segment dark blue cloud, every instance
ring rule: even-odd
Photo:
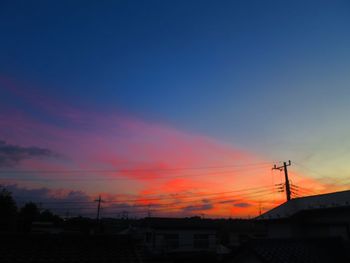
[[[34,158],[51,157],[55,157],[58,155],[48,149],[36,147],[24,147],[16,145],[9,144],[4,141],[0,140],[0,167],[10,167],[18,165],[22,160]]]
[[[252,206],[251,204],[243,202],[239,203],[234,204],[235,207],[246,208]]]
[[[228,200],[220,201],[219,204],[231,204],[237,201],[234,199],[230,199],[232,200]]]
[[[198,205],[193,205],[185,207],[182,210],[185,212],[196,211],[209,210],[213,208],[213,206],[214,205],[206,203],[208,204]]]

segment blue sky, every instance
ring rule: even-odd
[[[343,1],[223,1],[219,4],[215,1],[105,1],[101,4],[94,1],[59,1],[55,2],[39,1],[4,1],[1,10],[1,72],[29,82],[39,83],[47,93],[58,96],[73,103],[92,105],[96,107],[118,107],[132,112],[139,113],[192,126],[198,120],[198,128],[216,134],[211,127],[232,132],[233,125],[246,119],[271,124],[282,119],[274,108],[280,108],[287,116],[298,111],[290,100],[301,100],[302,104],[316,93],[316,99],[323,105],[326,94],[329,87],[320,85],[339,77],[345,78],[349,59],[349,4]],[[338,84],[331,91],[347,92]]]
[[[338,174],[350,171],[343,162],[345,157],[350,157],[350,141],[348,120],[350,91],[350,33],[349,1],[1,1],[0,6],[0,76],[22,84],[24,92],[50,97],[77,108],[106,113],[117,111],[148,121],[163,123],[191,133],[202,134],[226,143],[260,154],[270,160],[282,160],[289,159],[305,162],[313,169],[328,174],[335,168]],[[57,122],[0,87],[0,101],[3,108],[12,106],[49,122]]]

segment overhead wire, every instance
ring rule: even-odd
[[[109,205],[104,208],[109,210],[114,209],[120,210],[124,208],[120,206],[122,205],[126,206],[126,209],[131,209],[156,206],[156,209],[152,208],[152,212],[162,211],[163,206],[165,210],[174,209],[185,209],[189,206],[183,207],[178,207],[184,204],[192,204],[191,207],[196,208],[197,205],[199,209],[206,204],[203,200],[208,199],[209,204],[223,203],[231,200],[226,198],[234,198],[241,197],[242,199],[247,198],[257,198],[263,196],[269,195],[275,192],[269,185],[256,187],[240,189],[213,193],[187,193],[184,195],[160,196],[150,197],[140,197],[127,199],[105,200],[105,203]],[[30,170],[24,171],[0,171],[0,173],[21,173],[25,172],[30,173],[36,172],[43,173],[55,173],[59,172],[70,173],[78,173],[89,172],[93,173],[98,172],[104,172],[108,173],[138,171],[170,171],[189,170],[212,169],[219,169],[233,167],[238,167],[234,170],[210,172],[198,174],[176,175],[169,174],[163,177],[167,179],[171,178],[196,176],[224,174],[255,169],[265,168],[267,163],[254,164],[223,166],[193,167],[165,169],[130,169],[108,170],[91,170],[41,171]],[[39,203],[55,210],[60,209],[70,210],[71,209],[79,208],[83,210],[96,209],[95,207],[89,207],[92,205],[96,205],[92,200],[90,201],[44,201]],[[132,202],[143,202],[162,201],[164,200],[178,200],[175,202],[169,203],[151,204],[153,203],[145,204],[131,205],[125,203]],[[48,178],[0,178],[0,180],[4,180],[8,179],[13,180],[44,181],[49,181]],[[84,180],[93,181],[124,179],[130,180],[130,178],[121,178],[84,178]],[[63,204],[70,207],[55,208],[51,206]],[[67,179],[82,180],[79,178],[63,178],[58,181],[64,181]],[[184,201],[180,199],[192,199],[196,197],[200,197],[200,199]],[[151,176],[146,177],[136,177],[135,179],[151,178]],[[222,200],[215,202],[211,200]],[[222,196],[215,197],[217,195],[226,195]],[[124,201],[124,205],[120,203]],[[72,206],[69,205],[76,205],[76,207]],[[57,181],[56,177],[54,180]]]
[[[255,193],[247,194],[244,196],[240,196],[240,199],[231,200],[233,198],[237,198],[237,196],[228,196],[212,198],[207,202],[203,202],[203,199],[199,200],[184,201],[176,203],[156,204],[156,208],[154,208],[154,203],[153,206],[152,211],[156,211],[160,212],[161,211],[176,210],[187,209],[189,208],[194,209],[199,208],[198,211],[205,205],[220,204],[225,205],[228,200],[232,204],[236,203],[240,201],[245,201],[248,199],[250,203],[255,201],[253,199],[271,194],[272,194],[273,190],[267,190],[262,191],[256,191]],[[114,213],[123,211],[127,210],[132,213],[135,212],[134,210],[140,208],[146,208],[150,209],[153,205],[148,205],[136,205],[112,207],[103,207],[101,212],[105,214],[106,212],[110,213]],[[88,210],[96,210],[96,207],[80,207],[81,212]],[[64,209],[64,211],[69,211],[69,209],[73,209],[71,207],[67,208],[62,207],[60,208],[53,208],[54,211],[60,210]],[[180,207],[185,204],[191,204],[184,207]],[[211,200],[222,200],[214,202]],[[140,210],[136,210],[137,214]],[[130,211],[131,208],[133,211]]]
[[[128,202],[155,201],[180,199],[184,199],[198,197],[204,198],[205,197],[218,195],[234,193],[241,193],[262,189],[272,188],[268,185],[264,185],[264,186],[255,187],[251,188],[244,188],[228,191],[209,193],[201,192],[203,193],[188,193],[181,195],[178,194],[169,196],[159,196],[146,198],[144,197],[140,197],[127,199],[109,200],[104,200],[105,203],[113,203]],[[91,203],[91,201],[48,201],[46,202],[40,202],[43,203]]]
[[[229,175],[233,173],[258,169],[265,168],[263,167],[251,167],[249,168],[242,168],[233,170],[223,171],[212,172],[189,174],[165,174],[151,175],[153,174],[148,175],[138,176],[133,175],[131,176],[126,174],[122,174],[112,175],[115,177],[101,177],[95,178],[89,177],[71,178],[73,177],[65,178],[32,178],[24,177],[26,178],[20,177],[22,178],[16,177],[0,177],[0,180],[17,181],[45,182],[69,181],[70,182],[81,182],[88,181],[86,182],[95,181],[113,181],[124,180],[128,181],[133,180],[147,180],[151,179],[156,180],[166,180],[176,178],[184,178],[213,175],[225,175],[225,174]],[[101,176],[101,174],[98,175]]]
[[[169,171],[190,170],[194,170],[213,169],[217,169],[239,167],[265,166],[271,163],[267,162],[261,162],[257,163],[248,163],[244,164],[213,166],[193,167],[189,167],[167,168],[137,168],[131,169],[127,168],[111,169],[73,169],[67,170],[69,169],[63,170],[21,170],[0,170],[0,173],[107,173],[124,172],[147,171]]]
[[[217,197],[213,197],[209,199],[207,199],[203,198],[194,200],[180,201],[169,203],[160,203],[138,204],[116,203],[112,203],[112,205],[106,207],[109,208],[114,208],[118,209],[121,207],[135,208],[139,207],[160,206],[169,206],[182,204],[187,203],[193,203],[200,202],[205,203],[205,201],[210,202],[214,200],[226,199],[224,201],[231,201],[233,202],[238,200],[232,200],[232,198],[243,197],[249,198],[250,197],[254,197],[273,191],[270,189],[265,189],[267,190],[262,190],[244,194],[242,195],[233,195]],[[76,206],[69,206],[69,208],[91,208],[95,209],[95,207],[89,207],[91,206],[85,207],[80,205],[74,204]],[[93,203],[89,204],[92,205],[96,205]],[[48,205],[47,202],[46,205]]]
[[[153,213],[162,212],[166,211],[165,212],[172,210],[184,210],[186,211],[181,211],[184,212],[191,212],[190,210],[192,209],[194,209],[198,211],[205,210],[207,210],[205,208],[201,209],[206,203],[201,203],[201,204],[189,206],[181,207],[176,206],[161,208],[151,209],[152,214]],[[129,214],[143,214],[148,212],[151,210],[145,210],[139,211],[141,210],[131,211],[126,211],[125,209],[121,211],[107,211],[101,212],[106,215],[110,214],[114,215],[116,214],[120,214],[120,212],[126,212]],[[218,201],[209,203],[207,203],[211,205],[214,204],[219,204],[223,201]],[[190,211],[187,211],[185,210],[187,209]],[[263,195],[261,194],[260,194],[261,197]],[[264,195],[266,195],[267,194],[262,194]]]

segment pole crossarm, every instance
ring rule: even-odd
[[[287,162],[283,162],[283,164],[282,166],[278,166],[275,164],[272,169],[273,170],[275,170],[284,171],[285,177],[285,181],[286,197],[287,201],[290,201],[291,199],[291,188],[288,176],[288,171],[287,167],[292,165],[290,159],[287,164]]]

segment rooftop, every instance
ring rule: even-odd
[[[349,190],[337,192],[318,195],[296,198],[282,204],[268,211],[257,218],[258,219],[268,219],[287,218],[292,216],[299,212],[308,210],[312,210],[320,208],[324,208],[345,207],[350,206],[350,189]]]

